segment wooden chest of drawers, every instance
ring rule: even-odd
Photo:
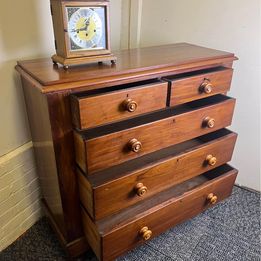
[[[237,135],[225,128],[231,125],[236,100],[225,95],[230,88],[233,73],[232,64],[236,58],[233,54],[183,43],[170,45],[123,51],[117,53],[117,65],[97,64],[71,68],[67,71],[52,65],[50,58],[19,62],[16,68],[21,75],[43,196],[43,202],[48,216],[62,244],[71,256],[78,256],[91,247],[99,260],[111,260],[179,223],[196,215],[229,196],[236,178],[237,171],[227,164],[231,159]]]

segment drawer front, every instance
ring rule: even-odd
[[[173,106],[184,103],[194,100],[203,98],[214,95],[220,93],[226,93],[230,88],[233,73],[233,69],[228,68],[220,71],[210,73],[202,74],[195,76],[181,79],[173,80],[171,82],[171,89],[170,106]]]
[[[237,135],[234,133],[230,133],[219,138],[210,141],[206,143],[194,141],[197,145],[171,158],[163,159],[160,161],[127,174],[124,176],[117,178],[93,188],[93,197],[92,201],[96,203],[92,207],[93,212],[89,213],[94,219],[101,219],[122,209],[132,205],[168,188],[205,172],[211,169],[229,162],[231,159]],[[81,200],[87,210],[90,204],[90,202],[81,198]],[[83,174],[80,174],[80,181],[84,177]],[[85,189],[81,187],[85,184],[82,181],[79,187]]]
[[[152,233],[152,237],[156,236],[175,225],[200,213],[212,205],[207,200],[208,195],[212,193],[217,196],[218,200],[223,200],[231,194],[232,189],[236,176],[236,172],[232,172],[222,177],[220,180],[210,183],[186,194],[173,202],[173,203],[154,212],[149,215],[139,219],[135,222],[125,226],[107,235],[103,239],[103,256],[109,259],[112,256],[121,254],[127,250],[145,241],[141,235],[140,232],[142,228],[147,227]],[[119,244],[114,244],[114,242],[119,242]]]
[[[76,160],[83,170],[89,174],[109,167],[141,156],[161,149],[205,134],[228,126],[231,124],[235,101],[234,99],[229,99],[222,102],[184,113],[171,117],[147,124],[113,133],[92,139],[86,140],[84,145],[80,146],[76,146],[77,155],[81,155],[78,157],[76,156]],[[214,118],[214,122],[210,120]],[[85,156],[84,160],[81,159]]]
[[[166,107],[167,99],[167,94],[168,84],[165,82],[157,82],[159,83],[149,84],[142,87],[125,89],[104,94],[81,98],[73,96],[71,104],[73,113],[73,122],[76,127],[80,129],[84,129],[122,120],[142,114],[162,109]]]
[[[95,246],[96,252],[101,260],[111,260],[138,245],[158,235],[168,229],[200,213],[209,207],[226,198],[231,194],[232,188],[238,171],[232,169],[213,179],[205,181],[204,183],[189,190],[176,197],[169,199],[138,214],[128,220],[128,222],[123,221],[116,216],[116,220],[112,228],[110,222],[106,222],[99,227],[99,223],[97,223],[100,232],[94,231],[90,234],[87,234],[86,220],[90,219],[84,210],[83,213],[83,219],[85,234],[90,244]],[[95,241],[90,242],[93,236],[95,233]],[[180,189],[181,185],[177,186],[176,190]],[[128,211],[124,211],[127,212],[121,215],[128,215]],[[89,228],[87,232],[91,232]]]

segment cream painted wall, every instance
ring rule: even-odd
[[[14,9],[14,4],[12,1],[2,0],[0,12],[0,80],[1,78],[0,113],[1,124],[0,133],[0,156],[7,153],[30,140],[30,132],[28,127],[22,91],[20,84],[20,80],[14,69],[17,60],[27,59],[41,57],[49,57],[55,52],[51,16],[49,6],[49,0],[40,1],[38,0],[16,1]],[[119,49],[120,45],[121,23],[121,0],[111,0],[111,39],[113,49]]]
[[[50,57],[55,51],[51,16],[49,5],[49,0],[33,0],[19,1],[1,0],[0,17],[0,77],[1,81],[0,96],[0,251],[6,247],[27,230],[42,214],[39,200],[40,196],[40,191],[39,187],[30,134],[20,79],[14,69],[17,60],[30,59],[41,57]],[[121,27],[121,0],[111,0],[111,39],[112,49],[120,49]]]
[[[261,5],[261,1],[257,0],[246,1],[244,0],[202,0],[198,1],[190,0],[166,0],[162,1],[152,0],[140,0],[143,2],[141,20],[140,46],[148,46],[179,42],[188,42],[222,50],[233,52],[241,59],[235,63],[235,69],[231,92],[229,94],[237,98],[237,104],[232,129],[239,133],[239,136],[233,158],[232,164],[239,169],[239,174],[237,183],[260,191],[260,97],[260,91],[261,83],[260,79],[261,69],[261,17],[260,13]]]

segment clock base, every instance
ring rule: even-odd
[[[68,69],[71,66],[76,65],[80,65],[92,63],[101,63],[107,61],[111,61],[112,64],[115,64],[117,59],[117,57],[112,54],[108,54],[106,55],[88,56],[89,57],[83,56],[85,57],[67,58],[65,58],[58,55],[54,55],[52,56],[52,60],[54,64],[59,64],[63,65],[64,69]]]

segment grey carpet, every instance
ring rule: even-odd
[[[154,260],[165,261],[169,260],[182,261],[210,260],[225,261],[248,261],[261,260],[260,227],[260,194],[255,192],[236,187],[234,187],[232,195],[230,198],[190,220],[171,229],[143,245],[131,251],[124,256],[117,259],[117,261],[132,261],[140,260],[145,261]],[[25,260],[66,260],[66,256],[59,244],[45,218],[44,218],[37,223],[17,241],[0,253],[0,261]],[[88,253],[81,259],[96,261],[96,259],[92,253]]]

